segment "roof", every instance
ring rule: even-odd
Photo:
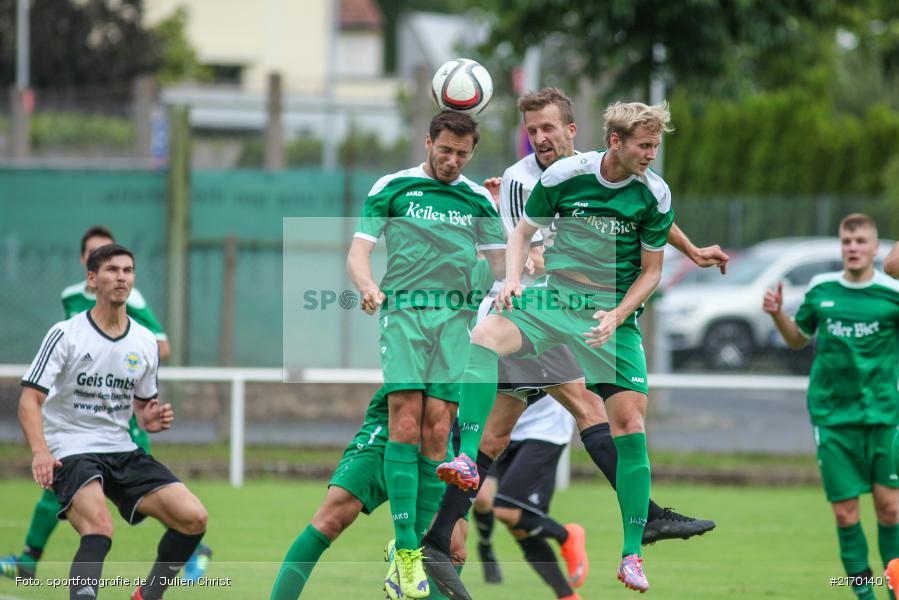
[[[375,0],[340,0],[340,25],[342,30],[381,30],[383,25],[383,16]]]

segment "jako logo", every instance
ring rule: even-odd
[[[408,520],[409,518],[409,513],[407,512],[402,512],[400,513],[393,513],[392,517],[394,521],[401,520]]]
[[[304,310],[327,310],[329,306],[336,302],[341,309],[350,310],[356,307],[359,301],[358,295],[354,292],[349,290],[344,290],[339,294],[333,290],[307,290],[303,295],[304,302],[303,307]]]
[[[480,425],[476,423],[466,423],[461,426],[461,432],[469,431],[478,432],[480,429]]]
[[[408,191],[406,195],[407,196],[423,197],[423,192],[421,191],[411,190],[413,191]]]
[[[645,526],[647,521],[647,518],[630,517],[628,523],[634,525],[638,525]]]

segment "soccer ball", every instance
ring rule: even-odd
[[[491,77],[487,70],[477,62],[469,59],[458,58],[449,61],[438,68],[432,79],[432,93],[435,102],[441,110],[450,110],[467,114],[473,116],[482,111],[488,105],[493,93],[493,85]]]

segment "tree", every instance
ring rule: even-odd
[[[30,79],[34,87],[58,87],[130,81],[138,74],[153,72],[160,63],[161,48],[157,37],[142,26],[143,0],[32,0],[30,12],[31,62]],[[16,0],[0,0],[0,86],[9,86],[15,82]]]
[[[196,52],[187,38],[188,10],[181,5],[168,17],[153,27],[152,32],[157,38],[160,50],[160,62],[156,74],[158,81],[164,84],[189,79],[200,81],[207,81],[213,79],[209,68],[201,65]]]
[[[645,96],[650,77],[659,66],[654,58],[654,48],[664,48],[664,68],[673,80],[694,89],[726,94],[731,87],[716,85],[750,58],[753,65],[765,64],[778,65],[788,53],[798,50],[805,56],[816,51],[817,37],[831,35],[842,18],[838,0],[679,0],[616,0],[612,2],[571,2],[567,0],[469,0],[471,5],[483,10],[484,17],[493,25],[487,47],[497,53],[509,48],[520,57],[530,45],[551,43],[556,67],[565,68],[569,83],[585,76],[596,79],[603,75],[614,74],[614,92],[643,90]],[[771,84],[762,77],[769,71],[760,70],[754,73],[762,88]],[[802,67],[793,63],[793,74]]]

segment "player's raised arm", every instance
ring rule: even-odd
[[[354,237],[347,258],[347,270],[351,280],[361,296],[361,307],[367,314],[374,314],[385,299],[385,295],[381,291],[378,285],[374,280],[371,268],[371,254],[375,246],[375,242],[359,237]]]
[[[522,218],[514,230],[510,233],[506,250],[506,272],[505,283],[496,300],[497,311],[512,310],[512,297],[522,297],[521,275],[530,252],[530,241],[538,229]]]
[[[32,472],[34,480],[44,489],[49,489],[53,480],[54,469],[60,467],[61,463],[53,457],[49,449],[44,436],[41,409],[41,405],[46,398],[47,394],[32,387],[23,387],[19,402],[18,415],[21,427],[32,452]]]
[[[641,271],[637,278],[630,286],[619,304],[610,311],[598,310],[593,317],[599,321],[598,325],[591,328],[584,336],[590,346],[597,347],[607,342],[618,327],[639,307],[646,301],[655,289],[661,279],[664,252],[648,250],[644,248],[641,252]]]
[[[899,242],[897,242],[884,261],[884,271],[891,276],[895,278],[899,278]]]
[[[729,259],[728,255],[722,251],[719,245],[708,246],[700,248],[696,246],[678,226],[675,222],[671,227],[668,237],[667,242],[676,248],[686,256],[698,266],[704,268],[712,266],[716,266],[720,269],[721,275],[726,274],[727,263]]]
[[[809,339],[800,331],[794,320],[789,317],[783,310],[782,306],[783,300],[783,296],[782,292],[783,286],[783,282],[778,282],[777,288],[773,290],[769,289],[765,292],[763,303],[763,310],[771,316],[777,329],[789,347],[796,350],[803,348],[809,343]]]
[[[492,273],[495,279],[500,280],[505,279],[506,265],[506,249],[494,249],[492,250],[483,250],[482,253],[488,262]]]

